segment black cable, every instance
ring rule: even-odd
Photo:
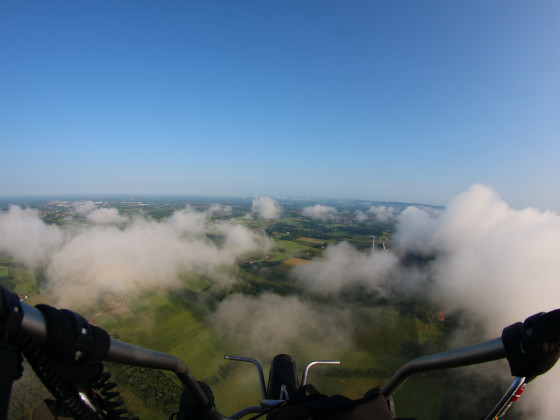
[[[118,385],[113,382],[108,382],[111,377],[111,372],[103,372],[100,376],[97,383],[93,388],[99,391],[103,399],[103,407],[101,407],[107,411],[106,417],[110,420],[128,420],[128,417],[122,417],[127,411],[118,391],[113,389]]]
[[[21,351],[33,369],[37,376],[53,396],[65,406],[76,420],[99,420],[98,415],[91,410],[81,399],[76,389],[65,381],[53,368],[47,358],[38,345],[27,335],[22,328],[13,336],[13,342]]]

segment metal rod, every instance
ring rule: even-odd
[[[496,339],[475,345],[447,352],[426,356],[412,360],[400,368],[383,388],[381,392],[384,398],[389,399],[397,390],[412,374],[423,371],[453,368],[488,362],[501,359],[506,357],[506,353],[501,338]]]
[[[318,361],[313,361],[307,364],[305,368],[303,373],[301,385],[306,385],[307,380],[308,376],[308,373],[311,367],[315,365],[339,365],[341,364],[340,360],[332,361],[322,360]]]
[[[155,369],[167,370],[175,373],[181,382],[196,400],[204,406],[208,406],[211,402],[205,392],[202,390],[194,376],[184,362],[177,358],[168,354],[138,346],[115,339],[111,339],[110,348],[105,360],[118,363]]]
[[[264,375],[262,367],[258,361],[254,359],[246,357],[230,355],[226,355],[223,357],[228,360],[247,362],[254,364],[257,368],[258,372],[260,386],[263,400],[266,399],[266,388],[264,379]]]

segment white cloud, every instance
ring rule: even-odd
[[[368,219],[368,215],[364,212],[360,210],[357,210],[355,214],[356,220],[359,222],[363,222]]]
[[[129,220],[129,218],[125,216],[119,214],[119,211],[115,208],[98,208],[87,215],[86,219],[90,222],[95,224],[110,225],[112,224],[117,225],[121,225],[127,223]]]
[[[231,295],[220,303],[213,316],[213,323],[218,333],[236,346],[231,350],[244,354],[248,354],[262,360],[270,360],[274,355],[287,352],[291,349],[312,345],[326,348],[348,348],[351,344],[351,331],[348,327],[352,322],[349,310],[341,308],[333,309],[331,305],[323,306],[312,304],[294,296],[285,297],[270,293],[266,293],[259,296]],[[317,355],[308,355],[308,357],[317,357]]]
[[[535,209],[513,210],[490,188],[477,184],[452,200],[444,211],[434,218],[419,209],[412,209],[402,216],[397,238],[403,250],[431,250],[437,257],[430,269],[437,286],[433,293],[451,309],[466,309],[485,321],[479,326],[489,339],[499,336],[504,327],[541,311],[550,311],[560,307],[560,259],[558,255],[558,245],[560,241],[560,216],[553,212],[543,212]],[[560,369],[558,365],[548,373],[531,383],[520,405],[533,410],[531,417],[549,419],[555,418],[560,410],[560,400],[553,395],[560,378]]]
[[[263,219],[278,219],[280,216],[282,211],[280,207],[277,202],[272,199],[268,197],[260,197],[253,200],[251,212],[258,218]]]
[[[231,206],[227,205],[223,205],[218,203],[215,203],[211,205],[207,211],[209,214],[214,215],[214,214],[219,215],[231,215],[233,210]]]
[[[0,212],[0,251],[8,254],[17,260],[32,268],[36,267],[46,262],[53,251],[59,248],[62,244],[64,240],[64,234],[58,227],[45,224],[40,218],[38,211],[33,209],[23,209],[17,206],[11,206],[7,212]]]
[[[221,278],[219,272],[222,267],[230,265],[247,253],[264,252],[270,247],[270,240],[252,232],[248,228],[230,221],[212,221],[206,213],[197,212],[189,208],[176,212],[169,218],[161,222],[134,217],[127,225],[118,227],[110,224],[87,224],[65,228],[46,224],[41,220],[37,211],[12,207],[7,213],[0,213],[0,250],[33,267],[43,265],[47,278],[47,288],[58,303],[77,305],[86,302],[92,302],[108,293],[131,293],[151,288],[168,288],[177,286],[181,273],[197,273],[210,275],[218,282]],[[207,232],[223,237],[218,243],[207,238]],[[90,210],[89,216],[98,210]]]
[[[558,250],[560,239],[560,216],[553,212],[544,212],[531,208],[520,210],[511,209],[492,189],[481,185],[475,185],[464,193],[454,198],[444,210],[435,212],[416,207],[409,207],[399,216],[398,229],[393,242],[397,246],[394,253],[377,252],[373,256],[358,251],[343,243],[328,248],[323,258],[295,268],[293,274],[297,280],[318,292],[334,293],[348,287],[359,286],[384,294],[389,293],[395,285],[401,292],[420,290],[430,294],[435,303],[450,311],[466,310],[482,321],[477,331],[488,339],[500,336],[503,328],[538,312],[554,310],[560,306],[560,261]],[[531,383],[520,408],[532,409],[531,417],[553,419],[560,411],[560,400],[554,397],[555,384],[560,380],[560,366]],[[406,252],[430,252],[435,258],[421,269],[404,268],[395,257]],[[504,368],[505,377],[510,373]]]
[[[314,260],[307,264],[296,267],[291,272],[296,279],[305,284],[314,291],[322,293],[332,293],[358,286],[364,286],[371,290],[384,294],[389,287],[389,280],[395,277],[399,262],[397,257],[391,253],[382,252],[368,253],[359,252],[345,241],[340,244],[328,247],[323,258]]]
[[[394,219],[396,216],[396,210],[394,207],[380,206],[372,206],[367,212],[375,216],[377,220],[382,221],[388,221]]]
[[[99,207],[94,202],[90,201],[81,201],[83,202],[78,202],[74,203],[73,208],[74,208],[74,212],[79,215],[86,216]]]
[[[302,215],[308,217],[315,219],[326,220],[332,220],[336,216],[337,210],[336,208],[319,204],[315,204],[317,205],[305,207],[302,211]]]
[[[83,202],[74,203],[74,213],[81,216],[85,216],[87,221],[94,224],[107,225],[123,225],[131,220],[127,217],[119,214],[118,208],[101,208],[91,201],[85,201]]]
[[[394,239],[401,249],[428,252],[432,251],[433,245],[433,235],[438,225],[438,221],[429,214],[415,206],[407,207],[401,214],[400,213],[397,233]]]
[[[451,301],[485,314],[500,325],[539,311],[555,309],[560,304],[556,296],[560,291],[560,261],[557,250],[560,239],[560,216],[552,212],[542,212],[535,209],[513,210],[490,188],[476,184],[464,193],[454,198],[440,215],[434,218],[421,210],[409,208],[403,213],[395,240],[405,250],[429,250],[436,253],[437,258],[432,268],[442,293]],[[520,314],[520,301],[523,309]]]

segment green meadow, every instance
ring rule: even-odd
[[[228,277],[235,279],[233,284],[217,287],[209,278],[188,273],[181,277],[181,287],[171,290],[155,290],[123,296],[110,297],[99,308],[77,308],[92,322],[107,330],[115,338],[141,346],[171,354],[185,361],[196,378],[209,384],[213,390],[218,410],[227,416],[247,406],[258,405],[261,396],[256,368],[251,364],[224,360],[224,355],[235,351],[235,344],[219,334],[213,320],[214,311],[222,301],[232,294],[258,296],[265,292],[283,296],[307,296],[310,305],[345,307],[352,315],[348,329],[351,333],[351,344],[341,345],[334,341],[330,347],[315,341],[310,333],[292,342],[290,347],[277,350],[294,355],[300,377],[306,364],[312,360],[329,358],[341,360],[341,366],[316,366],[310,371],[309,381],[325,394],[339,394],[354,398],[360,397],[371,388],[380,386],[406,361],[442,348],[447,337],[440,321],[426,321],[425,312],[403,311],[407,301],[400,300],[399,304],[358,292],[344,297],[342,303],[337,298],[308,295],[303,286],[293,281],[288,274],[291,269],[321,255],[325,246],[345,236],[366,247],[370,246],[369,238],[361,234],[353,234],[340,225],[326,233],[319,232],[304,219],[295,218],[273,226],[266,222],[254,220],[244,222],[253,228],[270,229],[268,233],[275,241],[273,248],[266,256],[253,257],[225,270]],[[106,364],[111,371],[130,413],[144,420],[166,419],[177,410],[181,388],[179,382],[172,373]],[[429,375],[412,378],[395,397],[399,417],[413,416],[421,418],[437,418],[441,409],[445,383],[439,376]],[[0,260],[0,284],[22,295],[29,295],[29,304],[43,302],[46,297],[39,294],[42,275],[15,264],[7,257]],[[261,360],[267,380],[270,360],[274,355],[268,360]],[[27,418],[21,413],[14,417]],[[254,354],[237,354],[250,357]]]
[[[219,339],[194,302],[182,301],[165,292],[152,292],[141,297],[128,307],[128,311],[119,313],[103,312],[93,317],[94,321],[122,340],[171,354],[185,361],[195,376],[211,385],[214,393],[218,410],[224,414],[230,414],[246,406],[257,405],[260,398],[260,391],[256,367],[251,364],[223,360],[225,355],[229,352],[228,343]],[[438,344],[444,336],[437,324],[429,325],[415,318],[400,315],[393,307],[382,308],[356,308],[355,313],[361,320],[355,323],[354,345],[351,349],[334,347],[326,351],[307,337],[302,337],[292,349],[282,349],[295,357],[300,376],[306,363],[318,358],[341,359],[341,366],[335,367],[315,366],[310,373],[309,380],[323,393],[345,395],[356,399],[375,386],[380,386],[404,363],[420,354],[421,348],[427,343]],[[428,418],[436,417],[442,399],[443,381],[429,377],[411,380],[396,399],[400,415],[417,415],[419,409]],[[128,407],[136,416],[153,416],[156,412],[165,417],[174,407],[156,408],[137,403],[146,399],[141,390],[134,390],[130,384],[125,383],[121,386],[135,403]],[[270,360],[260,360],[265,370],[265,379]],[[172,374],[165,374],[172,381],[178,383]],[[120,312],[123,308],[118,308],[112,312]],[[191,295],[191,299],[196,300],[197,295]],[[242,354],[249,357],[254,355]]]
[[[21,265],[17,264],[5,257],[0,259],[0,284],[9,290],[22,296],[29,296],[38,293],[39,289],[36,273],[28,269]]]

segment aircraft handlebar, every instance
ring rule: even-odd
[[[382,395],[386,398],[390,398],[396,391],[411,375],[418,372],[467,366],[507,358],[512,376],[517,377],[525,377],[530,380],[552,368],[560,356],[560,308],[551,312],[535,314],[524,321],[513,324],[503,330],[501,337],[479,344],[447,352],[421,357],[408,362],[397,371],[381,391]]]
[[[107,361],[135,366],[165,370],[175,373],[181,382],[201,407],[207,407],[211,418],[218,420],[222,420],[226,418],[214,409],[213,402],[199,384],[185,363],[172,355],[138,346],[107,336],[109,341],[107,352],[99,359]],[[37,308],[20,301],[16,295],[0,286],[1,299],[0,310],[4,316],[9,309],[21,316],[21,326],[26,333],[34,339],[37,344],[45,348],[49,340],[48,323],[43,312]],[[81,315],[71,312],[74,316],[79,317],[81,321],[85,320]],[[59,326],[53,327],[53,331],[60,330]],[[107,333],[99,327],[93,327],[102,331],[105,335]],[[84,341],[84,337],[78,336],[78,340]],[[75,349],[77,343],[69,343]],[[71,313],[67,310],[57,310],[62,312]],[[4,329],[0,324],[0,332]],[[7,318],[2,315],[2,321]],[[16,307],[14,301],[18,302]]]
[[[526,319],[523,323],[519,322],[504,329],[501,337],[489,341],[447,352],[421,357],[408,362],[397,371],[380,392],[386,399],[390,398],[396,391],[412,374],[423,371],[453,368],[488,362],[508,358],[512,376],[532,378],[549,370],[556,362],[560,356],[560,309],[547,313],[540,313]],[[222,420],[227,418],[215,411],[211,399],[200,386],[184,362],[171,355],[131,344],[109,337],[109,346],[102,360],[136,366],[166,370],[174,372],[196,401],[203,407],[208,407],[211,419]],[[21,327],[40,345],[45,346],[48,339],[47,323],[43,314],[40,310],[23,302],[19,302],[14,312],[22,311]],[[6,296],[10,296],[12,302],[18,296],[0,287],[1,296],[0,305],[0,318],[4,323],[8,306]],[[6,333],[4,326],[0,324],[0,332]]]
[[[381,394],[387,399],[391,397],[406,381],[412,374],[424,371],[453,368],[488,362],[505,358],[506,352],[500,337],[486,342],[442,353],[421,357],[413,360],[405,364],[397,371],[383,388]]]

